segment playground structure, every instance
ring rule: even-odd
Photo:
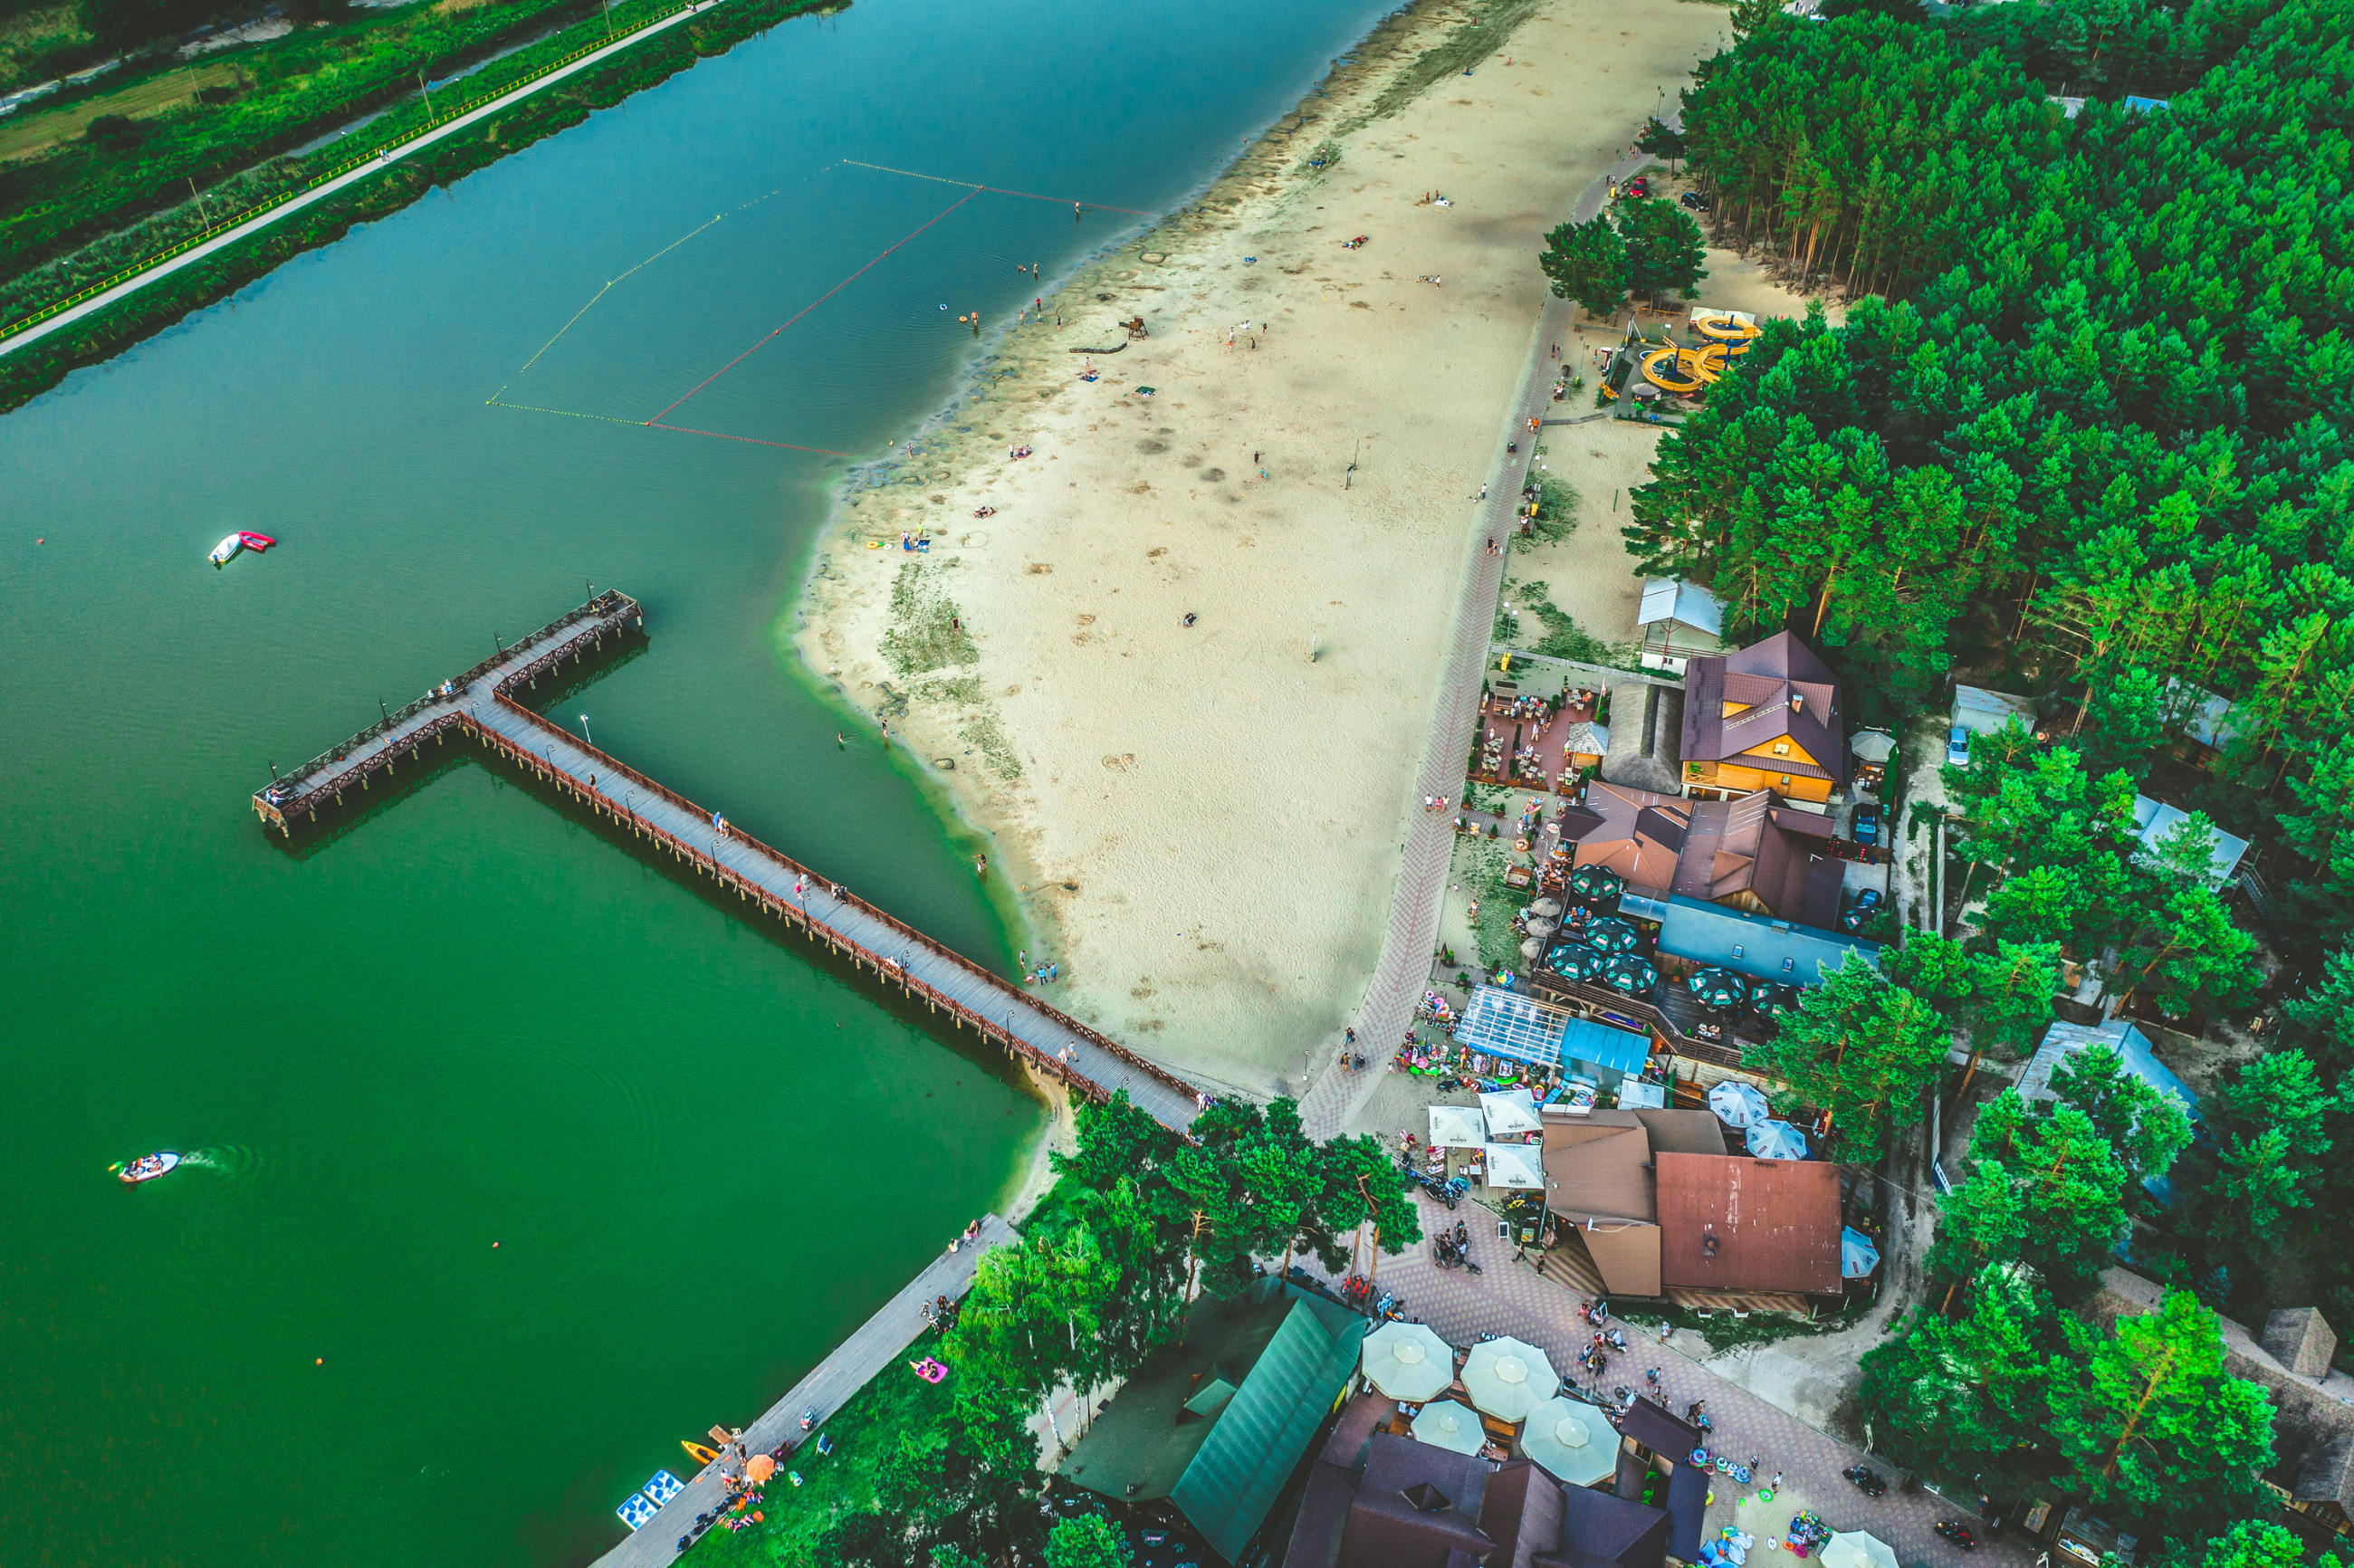
[[[1624,342],[1612,355],[1602,376],[1602,399],[1620,404],[1620,417],[1642,418],[1643,406],[1665,397],[1700,397],[1762,333],[1753,314],[1723,309],[1696,309],[1688,317],[1681,342],[1666,324],[1630,321]]]

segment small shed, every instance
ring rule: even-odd
[[[2135,800],[2135,831],[2147,852],[2156,852],[2167,837],[2191,817],[2179,808],[2137,793]],[[2250,846],[2248,841],[2215,829],[2210,824],[2214,842],[2208,873],[2211,885],[2219,886],[2232,876]]]
[[[1723,603],[1707,589],[1687,580],[1655,578],[1645,582],[1636,620],[1642,635],[1638,660],[1645,667],[1681,675],[1690,657],[1721,652],[1723,619]]]
[[[2031,698],[1969,685],[1956,685],[1950,718],[1953,726],[1978,734],[1993,735],[2014,724],[2031,733],[2038,719]]]

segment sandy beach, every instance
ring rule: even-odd
[[[853,480],[790,631],[803,658],[935,770],[965,816],[996,839],[990,875],[1011,880],[1030,923],[1029,951],[1058,961],[1055,1004],[1209,1086],[1257,1095],[1298,1091],[1350,1021],[1382,943],[1443,652],[1468,564],[1473,504],[1499,454],[1545,295],[1541,239],[1729,31],[1723,8],[1682,0],[1544,0],[1500,46],[1403,101],[1393,87],[1474,14],[1443,4],[1404,12],[1198,201],[1082,270],[1046,297],[1043,320],[1006,329],[953,419],[923,435],[904,468]],[[1642,482],[1658,431],[1609,420],[1549,434],[1546,461],[1584,497],[1576,533],[1511,565],[1605,641],[1632,641],[1638,588],[1617,535],[1627,487]],[[1797,306],[1738,260],[1712,252],[1706,302],[1781,313]],[[1307,161],[1331,143],[1340,161],[1319,172]]]

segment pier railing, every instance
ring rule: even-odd
[[[453,680],[451,695],[442,695],[438,688],[401,706],[325,752],[274,779],[272,788],[281,798],[269,802],[274,807],[296,806],[299,797],[336,788],[332,772],[376,740],[395,732],[430,707],[461,704],[468,687],[508,664],[517,653],[550,641],[585,620],[604,620],[617,623],[642,617],[642,608],[628,596],[610,589],[534,631]],[[535,680],[553,660],[552,654],[510,673],[500,683]],[[437,724],[419,729],[413,740],[437,734],[446,726]]]
[[[643,820],[627,800],[614,800],[608,777],[627,779],[636,790],[663,800],[705,822],[715,814],[585,740],[563,732],[567,746],[597,759],[596,786],[556,765],[549,756],[533,754],[462,714],[466,727],[577,795],[598,800],[744,897],[812,927],[825,924],[802,908],[737,874],[708,851]],[[1195,1087],[918,930],[732,824],[726,830],[729,840],[758,852],[794,876],[822,884],[831,895],[929,952],[950,962],[1021,1009],[1047,1017],[1126,1065],[1191,1097]],[[1068,1080],[1064,1065],[1020,1040],[1002,1020],[991,1019],[907,973],[889,954],[868,953],[876,967],[889,966],[904,991],[973,1021],[984,1034],[995,1034],[1044,1069]],[[525,674],[521,672],[500,682],[494,697],[544,729],[551,728],[544,718],[514,702],[505,692]]]
[[[596,646],[607,631],[643,626],[642,608],[627,595],[609,591],[543,627],[448,683],[453,694],[428,694],[253,797],[262,821],[290,834],[294,813],[311,816],[354,785],[364,789],[376,768],[393,768],[452,731],[474,738],[559,790],[667,849],[678,859],[777,917],[800,922],[805,931],[939,1010],[1095,1099],[1108,1098],[1112,1089],[1023,1037],[1013,1028],[1016,1013],[1044,1020],[1187,1101],[1199,1103],[1195,1087],[737,827],[726,829],[726,841],[761,857],[784,876],[822,885],[830,897],[935,959],[952,965],[1004,1004],[995,1011],[950,995],[914,975],[899,955],[880,951],[769,885],[729,866],[709,849],[642,814],[638,798],[663,802],[691,822],[715,822],[713,812],[523,705],[512,694],[568,659],[588,658],[593,638],[577,629],[593,621]],[[493,721],[479,705],[484,684],[504,716]],[[594,768],[586,779],[554,759],[558,740],[573,766]],[[1153,1114],[1182,1134],[1192,1116]],[[529,742],[536,735],[550,743],[535,751]],[[449,710],[419,722],[436,705]]]

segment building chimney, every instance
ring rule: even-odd
[[[1804,699],[1802,694],[1794,691],[1790,697],[1789,706],[1793,712],[1802,711]]]

